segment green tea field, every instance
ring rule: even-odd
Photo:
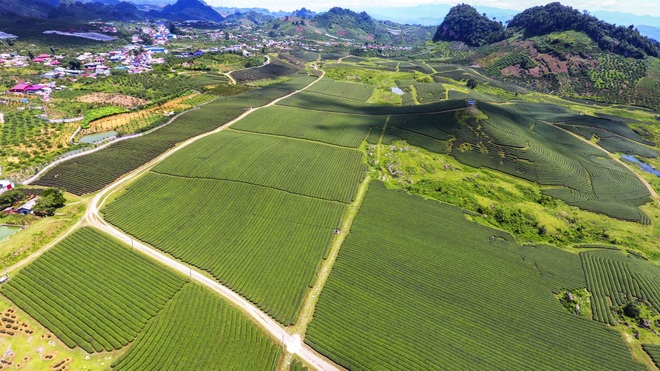
[[[347,369],[457,369],[564,368],[597,369],[603,367],[614,369],[640,369],[641,365],[633,362],[623,340],[604,325],[567,312],[552,293],[560,287],[567,289],[582,287],[585,281],[578,256],[553,248],[549,250],[517,245],[509,235],[465,220],[460,209],[400,192],[386,189],[382,183],[373,181],[319,301],[304,341]]]
[[[70,347],[79,346],[91,353],[119,349],[125,346],[135,338],[145,325],[185,283],[184,279],[142,256],[136,255],[116,241],[90,228],[84,228],[75,232],[22,271],[2,288],[2,293],[36,319]]]

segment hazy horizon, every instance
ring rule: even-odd
[[[357,10],[383,8],[408,8],[420,5],[448,5],[452,6],[461,3],[469,4],[478,9],[481,6],[521,11],[533,6],[544,5],[554,1],[534,0],[524,2],[507,0],[438,1],[408,0],[403,6],[400,1],[390,0],[382,0],[376,3],[372,1],[362,0],[321,0],[312,2],[304,0],[282,0],[274,1],[252,0],[205,0],[210,5],[224,7],[251,8],[265,8],[271,11],[293,11],[303,7],[315,11],[325,11],[336,6]],[[560,3],[580,10],[621,12],[641,16],[649,16],[660,17],[660,3],[656,0],[638,0],[632,8],[630,2],[618,0],[565,0]],[[430,14],[427,16],[436,16]]]

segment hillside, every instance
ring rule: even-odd
[[[274,35],[276,34],[302,37],[314,40],[376,44],[410,45],[420,44],[432,36],[433,28],[416,25],[403,25],[388,21],[378,21],[365,12],[358,13],[348,9],[336,7],[323,14],[316,14],[304,8],[293,12],[292,15],[274,19],[264,26],[264,30]]]
[[[443,56],[451,62],[476,66],[482,69],[484,75],[538,91],[573,98],[583,98],[608,103],[636,105],[660,110],[660,61],[656,60],[660,43],[643,36],[633,27],[616,26],[558,3],[528,9],[515,16],[505,30],[494,27],[491,31],[485,26],[489,21],[468,5],[459,5],[452,9],[436,32],[436,56]],[[472,27],[457,28],[462,22],[471,22]],[[479,21],[482,26],[473,26]],[[453,34],[447,31],[455,28]],[[465,49],[464,44],[472,47]],[[455,44],[460,40],[463,44]]]
[[[179,0],[175,3],[164,7],[161,13],[166,18],[172,20],[199,20],[219,22],[225,18],[202,0]]]
[[[515,16],[508,24],[508,30],[523,32],[525,37],[540,36],[554,32],[573,31],[583,32],[594,40],[602,50],[608,51],[628,57],[641,58],[647,55],[657,57],[660,44],[643,36],[633,27],[618,26],[604,22],[595,17],[583,13],[576,9],[555,2],[542,6],[532,7]]]
[[[0,4],[0,18],[21,17],[41,18],[45,18],[52,6],[45,2],[37,0],[3,0]]]
[[[505,39],[505,27],[499,22],[493,21],[489,19],[484,15],[478,13],[476,9],[469,5],[465,4],[461,4],[452,8],[437,29],[433,39],[435,41],[461,41],[470,46],[479,46],[492,43]]]

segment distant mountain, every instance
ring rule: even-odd
[[[0,18],[14,18],[18,17],[41,18],[46,18],[49,12],[54,6],[44,1],[36,0],[2,0],[0,3]]]
[[[338,7],[334,7],[327,12],[314,17],[312,21],[316,23],[318,27],[324,28],[341,37],[348,36],[366,36],[374,40],[386,41],[391,38],[386,29],[365,12],[358,13],[351,10]]]
[[[478,13],[476,9],[469,5],[465,4],[459,4],[451,9],[445,17],[443,21],[438,27],[433,39],[435,41],[461,41],[470,46],[479,46],[496,42],[503,40],[506,36],[504,26],[499,22],[490,20],[485,16]]]
[[[359,10],[365,11],[374,18],[380,20],[388,20],[403,24],[416,24],[428,26],[435,26],[442,22],[442,21],[452,7],[451,5],[443,4],[427,4],[408,7],[403,6],[399,7],[378,7],[360,8]],[[479,13],[485,13],[487,17],[505,23],[514,17],[519,12],[514,10],[479,6]]]
[[[171,20],[201,20],[206,21],[221,22],[224,18],[223,16],[202,0],[178,0],[176,3],[165,6],[160,13],[164,17]]]
[[[516,15],[508,24],[508,28],[517,31],[522,31],[525,37],[545,35],[555,32],[572,31],[583,32],[594,40],[602,50],[606,50],[624,56],[638,58],[642,58],[647,55],[658,56],[659,43],[653,41],[643,36],[632,26],[618,26],[602,21],[595,17],[556,2],[541,6],[532,7]]]
[[[253,12],[260,14],[267,15],[275,17],[279,17],[289,15],[291,12],[279,11],[271,11],[265,8],[247,8],[229,7],[215,6],[213,8],[225,17],[235,14],[244,14],[248,13]]]
[[[300,18],[305,19],[310,19],[316,16],[318,13],[315,12],[307,9],[304,7],[302,8],[294,11],[290,14],[291,16]]]
[[[48,12],[47,17],[51,19],[69,19],[86,20],[90,19],[113,20],[133,20],[142,18],[144,15],[134,4],[123,1],[116,2],[118,3],[106,5],[101,3],[93,2],[84,3],[80,2],[61,2],[57,7],[53,8]]]
[[[223,21],[223,23],[233,24],[237,24],[239,23],[244,24],[261,25],[268,22],[274,18],[272,15],[258,12],[254,11],[250,11],[245,13],[238,12],[228,15]]]
[[[656,27],[644,25],[639,25],[641,26],[637,26],[637,28],[641,34],[655,40],[660,42],[660,27]]]

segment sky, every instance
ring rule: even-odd
[[[453,1],[449,0],[353,0],[206,0],[207,3],[213,6],[234,7],[239,7],[243,8],[252,7],[266,8],[272,11],[284,10],[291,11],[304,7],[316,11],[324,11],[335,6],[357,10],[384,7],[401,7],[403,2],[407,8],[417,5],[440,4],[454,5],[460,3],[467,3],[477,8],[481,6],[487,6],[506,9],[523,10],[533,6],[542,5],[552,2],[547,0],[457,0]],[[586,9],[592,11],[600,10],[655,16],[660,17],[660,0],[613,0],[561,0],[562,5],[568,5],[580,10]]]

